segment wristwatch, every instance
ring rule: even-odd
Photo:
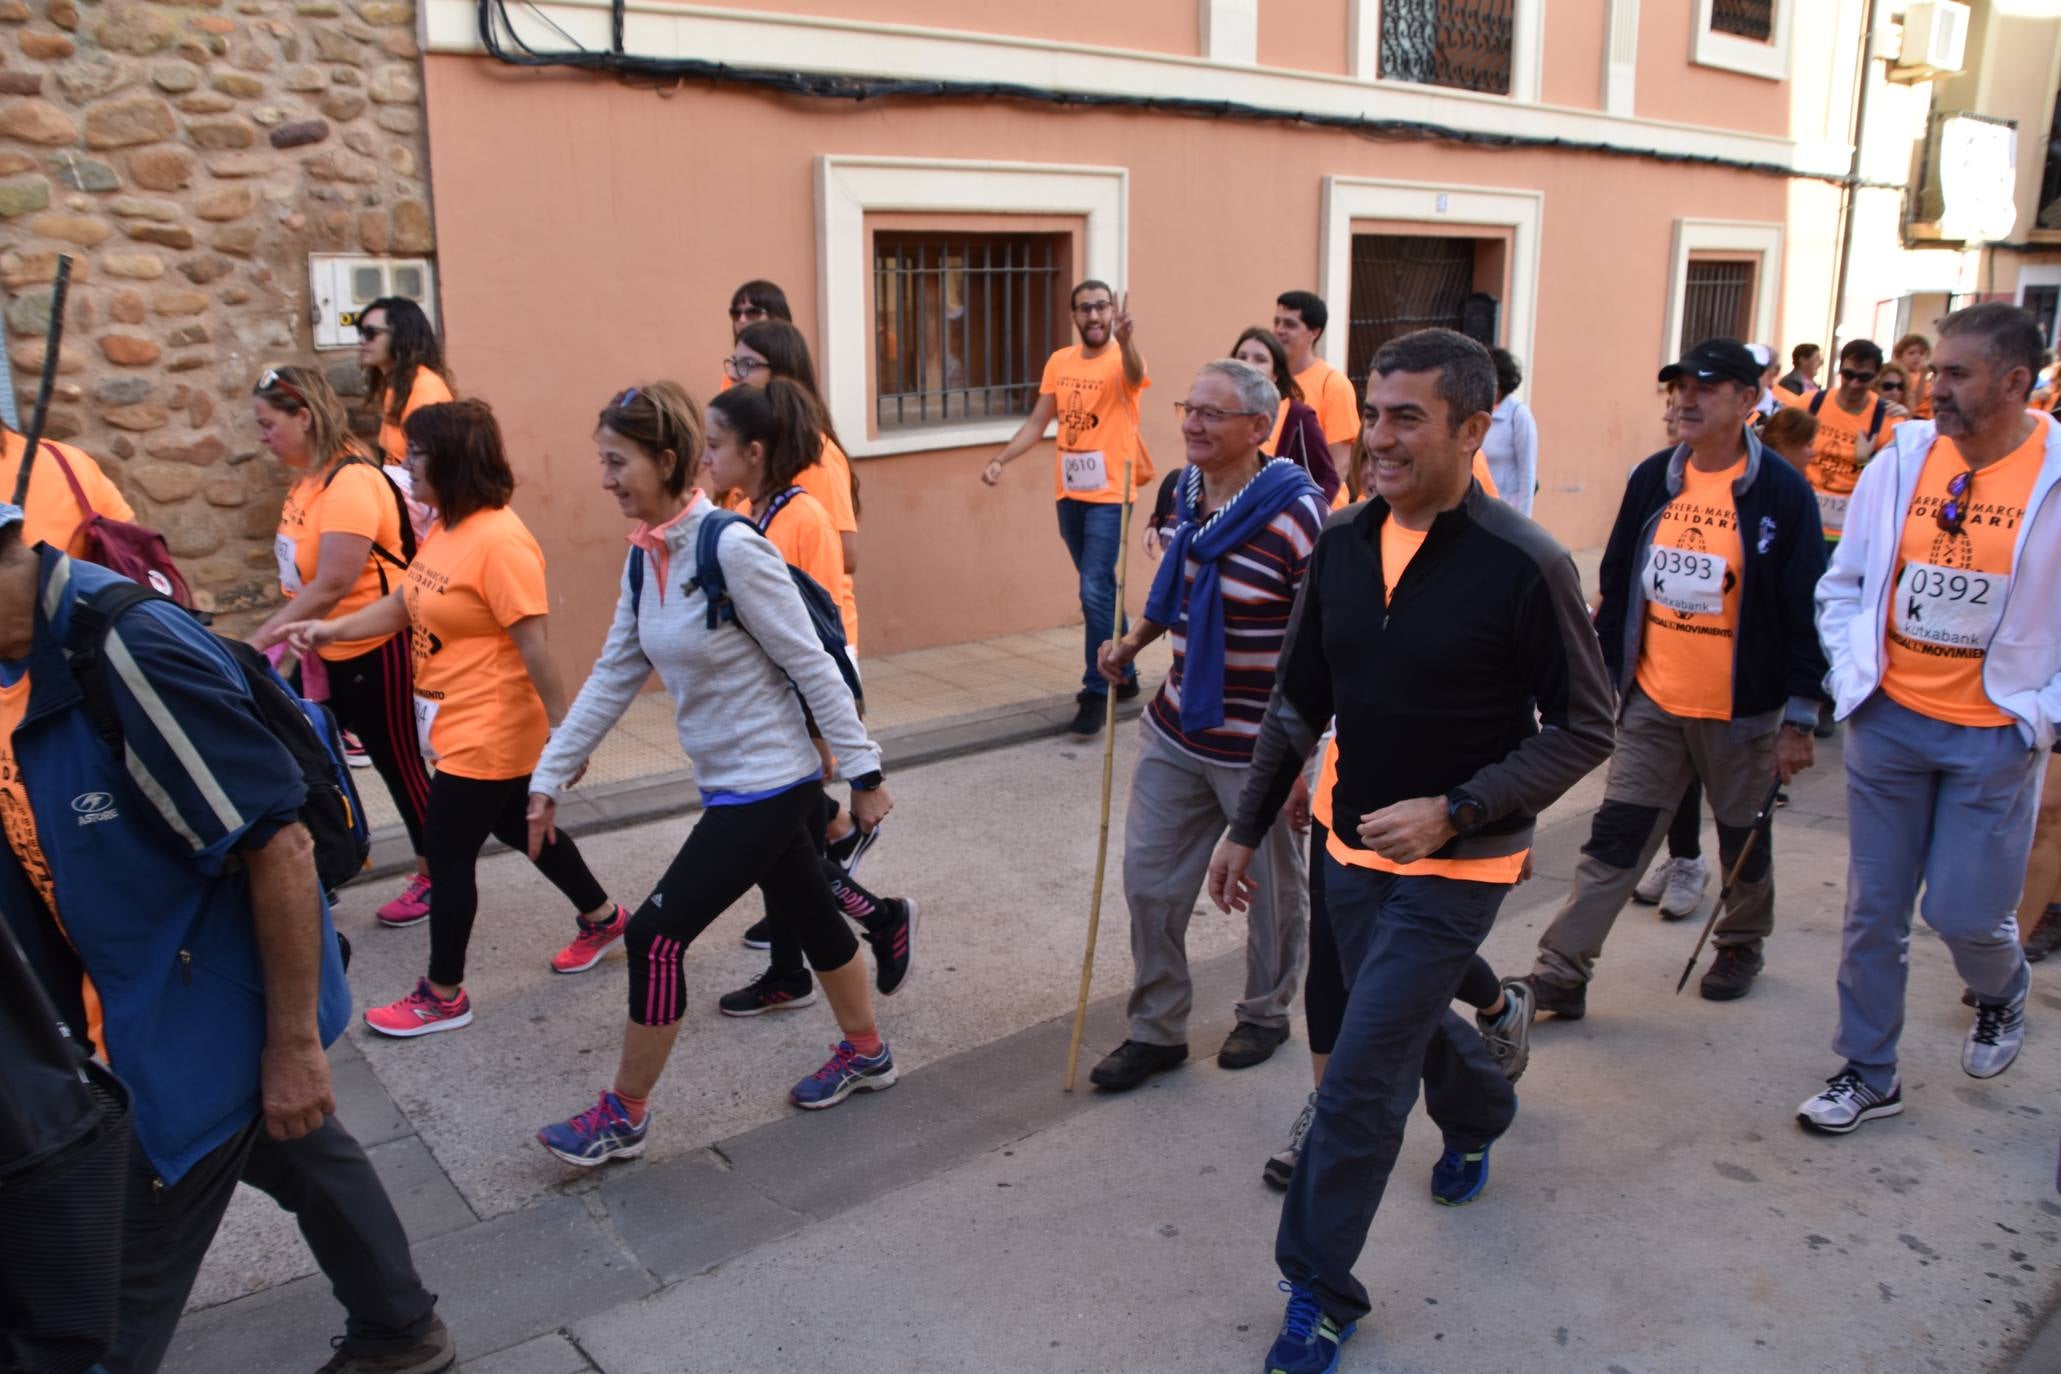
[[[1484,806],[1475,799],[1462,792],[1456,791],[1447,794],[1449,822],[1458,835],[1465,837],[1478,833],[1488,820]]]
[[[849,780],[852,790],[856,792],[868,792],[879,789],[884,784],[884,774],[877,769],[868,773]]]

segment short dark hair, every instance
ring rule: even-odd
[[[753,279],[742,284],[733,293],[730,305],[733,310],[743,303],[764,311],[770,318],[792,322],[792,316],[788,301],[782,288],[769,280]]]
[[[1498,402],[1512,393],[1524,382],[1524,372],[1517,358],[1504,347],[1492,347],[1490,353],[1496,372]]]
[[[1953,312],[1938,322],[1940,338],[1966,335],[1981,338],[1992,360],[2003,372],[2021,366],[2028,371],[2027,395],[2036,380],[2045,343],[2042,331],[2032,315],[2022,308],[2001,302],[1987,302]]]
[[[1069,309],[1077,307],[1079,295],[1084,291],[1098,289],[1108,293],[1113,301],[1116,293],[1109,284],[1099,279],[1083,279],[1072,287],[1069,298]]]
[[[1320,335],[1328,325],[1328,307],[1323,299],[1312,291],[1294,290],[1280,294],[1276,302],[1277,306],[1296,311],[1304,325]]]
[[[1799,366],[1808,358],[1822,353],[1821,347],[1815,343],[1802,343],[1793,347],[1790,354],[1792,365]]]
[[[1783,407],[1769,416],[1762,427],[1760,436],[1764,444],[1778,448],[1798,448],[1808,446],[1814,439],[1818,429],[1818,421],[1805,408]]]
[[[471,398],[422,406],[409,415],[403,427],[408,445],[425,455],[421,472],[445,528],[454,527],[475,512],[506,507],[515,486],[499,425],[487,402]]]
[[[1436,328],[1413,331],[1382,345],[1372,361],[1372,372],[1384,377],[1395,372],[1416,373],[1437,372],[1434,394],[1448,404],[1450,429],[1455,434],[1464,420],[1474,414],[1491,412],[1496,404],[1497,367],[1487,349],[1474,339],[1451,329]]]
[[[1850,361],[1860,362],[1877,369],[1881,367],[1884,361],[1884,356],[1880,346],[1870,339],[1854,339],[1842,347],[1839,356],[1839,362],[1843,365]]]

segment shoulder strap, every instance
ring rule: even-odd
[[[798,485],[793,485],[770,498],[764,512],[756,518],[755,524],[758,531],[763,535],[768,529],[772,521],[783,508],[805,490]]]
[[[705,516],[697,533],[696,548],[696,566],[694,586],[702,591],[707,601],[706,626],[713,630],[726,616],[735,621],[735,612],[729,601],[725,579],[717,552],[717,544],[723,529],[733,523],[746,523],[743,517],[727,510],[715,509]]]
[[[325,491],[346,467],[359,464],[372,468],[393,496],[398,516],[402,552],[398,557],[375,540],[371,541],[371,551],[375,557],[403,570],[408,567],[416,553],[416,542],[406,496],[380,464],[363,454],[353,453],[342,463],[337,464],[324,479],[322,486]],[[387,587],[383,570],[381,580],[383,590]]]
[[[1878,395],[1873,411],[1867,433],[1871,443],[1876,439],[1884,419],[1886,404]]]
[[[76,503],[84,516],[90,518],[95,512],[93,507],[76,475],[74,470],[58,448],[45,441],[40,447],[57,463],[69,486]]]
[[[644,550],[640,547],[632,547],[629,556],[627,574],[633,609],[633,616],[641,615],[641,599],[645,577],[645,563]]]
[[[144,601],[169,599],[140,584],[125,581],[97,594],[74,597],[66,646],[67,664],[81,690],[87,715],[101,738],[118,754],[123,750],[123,735],[117,711],[105,681],[101,663],[106,638],[119,616]]]
[[[1815,417],[1820,411],[1827,393],[1823,388],[1813,392],[1808,403],[1808,412]]]

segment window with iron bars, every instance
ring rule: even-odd
[[[1359,395],[1364,396],[1373,358],[1383,344],[1415,330],[1440,327],[1463,330],[1466,321],[1463,308],[1474,289],[1476,241],[1470,238],[1421,235],[1358,234],[1353,236],[1348,325],[1348,376]]]
[[[1515,0],[1383,0],[1380,12],[1380,69],[1383,78],[1499,94],[1510,94]]]
[[[1713,31],[1757,41],[1773,42],[1774,0],[1713,0],[1710,25]]]
[[[1687,266],[1683,303],[1680,348],[1683,353],[1701,341],[1721,337],[1746,341],[1752,323],[1751,314],[1755,269],[1753,262],[1691,259]]]
[[[876,346],[876,425],[883,431],[1021,417],[1035,406],[1046,359],[1070,337],[1064,277],[1071,237],[1063,234],[966,233],[880,230],[874,236],[874,307]]]

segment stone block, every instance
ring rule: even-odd
[[[148,378],[129,376],[114,376],[102,380],[96,384],[93,395],[96,401],[104,405],[133,405],[146,399],[154,389],[154,384]]]
[[[274,148],[287,149],[318,143],[328,138],[331,126],[324,119],[305,119],[281,124],[270,131],[269,140]]]
[[[182,94],[195,89],[199,83],[199,73],[193,66],[182,62],[167,62],[155,66],[151,69],[150,78],[153,85],[170,94]]]
[[[20,0],[0,0],[0,23],[18,24],[27,22],[31,16],[27,5]]]
[[[202,194],[193,203],[194,214],[203,221],[220,222],[241,218],[251,213],[256,207],[257,199],[256,192],[248,186],[233,186]]]
[[[207,467],[219,461],[227,454],[226,444],[214,434],[203,434],[184,438],[173,436],[161,436],[148,441],[145,448],[153,456],[167,461],[186,464],[196,467]]]
[[[45,8],[47,18],[56,26],[69,32],[76,31],[79,18],[76,6],[72,0],[47,0]]]
[[[100,337],[99,346],[107,360],[119,366],[146,366],[157,361],[163,350],[150,339],[132,335],[110,334]]]
[[[209,478],[204,484],[202,494],[209,505],[224,508],[236,508],[245,505],[249,498],[248,492],[240,476],[229,474]]]
[[[378,104],[415,106],[419,101],[421,94],[420,84],[413,66],[396,63],[383,66],[374,73],[368,88],[372,100]]]
[[[30,222],[30,229],[40,236],[59,239],[89,247],[96,246],[111,236],[113,231],[107,221],[98,217],[57,213],[45,213]]]
[[[415,179],[419,172],[419,164],[414,150],[407,145],[395,143],[388,146],[386,160],[389,167],[395,174],[405,178]]]
[[[74,189],[90,192],[104,192],[118,189],[121,183],[119,174],[111,164],[67,152],[52,156],[49,160],[50,169],[60,182]]]
[[[177,558],[192,559],[212,554],[221,549],[226,541],[225,534],[213,512],[188,505],[171,507],[160,514],[157,527],[164,536],[170,552]]]
[[[48,33],[37,31],[22,31],[17,38],[23,56],[37,61],[58,61],[69,57],[75,52],[75,45],[69,37],[61,33]]]
[[[303,166],[310,179],[361,184],[373,182],[378,178],[378,166],[368,159],[342,149],[336,149],[308,158]]]
[[[162,141],[175,136],[176,126],[171,109],[162,101],[150,96],[138,96],[93,107],[87,111],[85,131],[87,146],[98,149],[120,148]]]
[[[120,196],[109,202],[106,208],[116,215],[126,218],[143,219],[161,222],[170,222],[180,218],[181,206],[175,201],[148,197]]]
[[[232,264],[225,258],[218,255],[208,254],[184,260],[179,265],[180,272],[196,285],[205,285],[226,276],[232,270]]]
[[[54,281],[59,252],[52,250],[28,250],[11,247],[0,253],[0,285],[12,291],[34,284]],[[91,263],[84,258],[74,257],[72,275],[74,286],[91,276]]]
[[[363,65],[364,55],[361,45],[333,27],[324,25],[313,28],[312,32],[317,53],[323,61],[347,64],[354,67]]]
[[[326,89],[329,84],[329,77],[321,67],[311,64],[298,64],[287,69],[282,84],[286,90],[304,93]]]
[[[385,254],[390,247],[390,224],[385,212],[375,209],[360,212],[357,218],[357,225],[359,244],[364,251],[374,254]]]
[[[405,60],[414,59],[420,57],[420,49],[412,31],[406,28],[396,28],[385,33],[381,40],[381,48],[389,56]]]
[[[175,147],[153,147],[132,153],[127,161],[130,175],[137,185],[148,190],[167,191],[180,189],[190,181],[194,169],[193,158],[183,150]]]
[[[38,286],[14,294],[7,304],[4,313],[5,325],[10,332],[21,335],[40,336],[47,332],[50,319],[50,309],[53,287]]]
[[[39,336],[34,338],[17,340],[10,343],[7,350],[11,366],[18,375],[40,373],[47,352],[45,340]],[[85,355],[70,345],[60,347],[57,371],[61,374],[75,373],[86,365]]]
[[[93,34],[102,47],[112,51],[141,56],[157,52],[172,46],[178,39],[178,20],[171,14],[155,6],[139,4],[116,6],[97,23]]]
[[[258,239],[258,228],[251,225],[231,225],[217,230],[209,239],[210,244],[221,251],[239,257],[249,257],[255,250]]]
[[[418,201],[404,198],[393,205],[393,250],[400,253],[426,253],[434,250],[435,240],[427,208]]]
[[[29,177],[0,181],[0,218],[10,218],[35,211],[46,209],[50,202],[50,184],[44,177]]]
[[[414,6],[406,0],[355,0],[353,7],[364,22],[374,26],[390,26],[411,24],[414,19]]]
[[[256,43],[246,43],[235,46],[230,53],[230,59],[237,68],[247,72],[269,72],[276,64],[276,60],[267,49]]]
[[[148,315],[147,303],[139,291],[132,289],[121,289],[113,294],[110,304],[110,318],[117,323],[133,325],[143,323]]]
[[[264,81],[247,73],[231,71],[217,73],[211,77],[210,84],[213,89],[237,99],[252,99],[263,95],[267,89]]]
[[[110,253],[101,260],[101,267],[111,276],[140,280],[153,280],[164,275],[165,263],[160,255],[144,253]]]
[[[298,107],[273,104],[259,106],[250,111],[250,117],[261,126],[268,128],[290,121],[300,112]]]
[[[248,124],[240,120],[208,120],[195,122],[189,125],[188,136],[196,146],[206,150],[221,151],[248,148],[256,142],[256,131]]]
[[[132,405],[111,407],[101,411],[101,420],[114,427],[132,432],[146,432],[164,427],[170,422],[170,413],[165,407],[151,404]]]
[[[135,83],[138,73],[132,65],[101,52],[89,51],[53,70],[54,80],[62,93],[72,104],[83,104]]]
[[[153,311],[160,316],[176,317],[196,315],[205,311],[209,303],[209,297],[202,292],[183,290],[166,290],[158,292],[152,302]]]
[[[39,72],[0,71],[0,95],[21,96],[35,96],[41,94],[43,87],[43,75]]]
[[[198,392],[189,398],[186,408],[191,427],[198,429],[205,427],[214,415],[215,404],[212,398],[205,392]]]
[[[79,437],[84,432],[84,425],[79,415],[72,411],[53,408],[47,414],[44,436],[53,440],[64,441]]]
[[[194,242],[192,230],[184,225],[173,225],[143,222],[132,222],[124,225],[124,232],[130,239],[180,250],[191,248]]]
[[[36,159],[16,151],[8,150],[0,150],[0,177],[33,170],[38,166]]]
[[[368,106],[368,99],[362,93],[346,90],[330,90],[318,104],[318,109],[331,120],[346,122],[360,116]]]
[[[210,90],[194,92],[181,97],[177,107],[186,114],[209,115],[226,113],[236,108],[237,103],[234,99],[219,92]]]
[[[70,117],[50,101],[39,97],[13,101],[0,107],[0,136],[26,143],[44,146],[56,146],[76,142],[79,130]]]
[[[205,164],[210,176],[221,179],[236,179],[259,176],[271,169],[271,161],[259,153],[234,153],[209,158]]]
[[[346,130],[343,135],[343,140],[346,147],[359,155],[369,157],[374,156],[381,142],[371,129],[361,127]]]
[[[164,371],[171,374],[178,374],[206,367],[210,360],[206,354],[190,354],[172,358],[164,364]]]

